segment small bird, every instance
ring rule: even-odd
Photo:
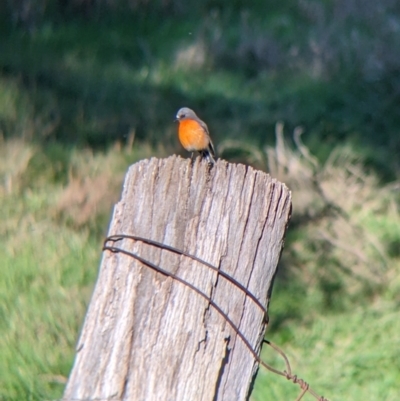
[[[193,152],[198,151],[201,157],[206,159],[210,165],[215,163],[215,152],[213,144],[211,140],[207,125],[198,117],[194,111],[186,107],[183,107],[177,112],[176,119],[179,123],[178,136],[182,145],[187,151],[192,152],[192,159],[193,157]]]

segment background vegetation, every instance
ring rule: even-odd
[[[221,157],[234,162],[243,162],[265,170],[286,183],[293,192],[293,216],[272,298],[268,337],[286,351],[297,374],[311,383],[313,388],[330,399],[373,400],[397,400],[400,389],[400,318],[400,207],[400,4],[393,0],[288,0],[276,1],[170,0],[20,0],[0,2],[0,248],[1,252],[0,301],[0,400],[47,400],[60,398],[73,361],[74,348],[94,283],[112,205],[118,199],[124,172],[131,163],[146,157],[183,153],[177,141],[173,118],[179,106],[191,106],[207,121]],[[295,399],[298,388],[267,372],[260,371],[252,396],[253,401]],[[274,355],[265,350],[266,359],[279,365]]]

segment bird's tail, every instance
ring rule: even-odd
[[[201,158],[202,158],[206,159],[209,164],[214,165],[215,163],[215,153],[213,152],[209,149],[205,149],[200,152]]]

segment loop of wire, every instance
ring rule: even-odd
[[[203,298],[220,314],[231,327],[235,333],[243,342],[256,361],[259,364],[268,370],[289,380],[301,388],[301,392],[295,401],[300,401],[307,392],[319,401],[328,401],[327,399],[319,395],[302,379],[292,374],[290,362],[284,352],[276,345],[265,339],[262,341],[276,351],[283,359],[287,370],[281,371],[269,365],[261,359],[244,335],[229,317],[209,296],[187,281],[147,260],[134,253],[112,245],[107,245],[111,242],[113,244],[124,239],[128,239],[141,242],[149,245],[154,246],[191,259],[204,265],[216,272],[243,292],[261,309],[265,316],[267,316],[267,310],[255,296],[245,287],[235,279],[225,272],[196,256],[168,245],[139,236],[124,234],[118,234],[109,236],[104,240],[103,251],[107,250],[114,253],[121,253],[130,257],[161,274],[165,275],[186,286]]]

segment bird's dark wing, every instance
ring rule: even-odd
[[[216,155],[215,149],[211,139],[208,127],[205,122],[198,118],[196,118],[197,121],[206,132],[208,134],[209,140],[209,150],[211,154],[211,155],[215,157]]]
[[[213,157],[216,157],[216,154],[214,146],[211,140],[211,137],[210,139],[209,146],[209,150]]]

